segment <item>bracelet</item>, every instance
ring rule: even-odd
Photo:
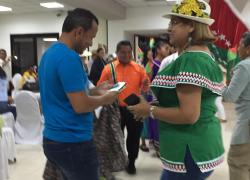
[[[154,119],[154,113],[153,115],[155,107],[156,106],[151,106],[150,109],[150,117]]]

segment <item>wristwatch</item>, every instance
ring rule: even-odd
[[[151,106],[150,109],[150,117],[154,119],[154,113],[153,115],[154,111],[154,110],[156,106]]]

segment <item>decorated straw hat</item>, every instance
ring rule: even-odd
[[[211,9],[209,5],[206,1],[202,0],[177,0],[177,2],[173,7],[171,13],[169,13],[163,16],[163,17],[167,18],[171,18],[171,16],[175,16],[188,19],[202,23],[209,25],[213,24],[214,21],[215,20],[210,18]]]

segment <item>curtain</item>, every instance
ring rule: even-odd
[[[237,46],[243,33],[247,31],[247,28],[242,22],[233,12],[225,1],[226,0],[210,0],[211,12],[211,18],[215,19],[215,23],[211,26],[211,29],[215,32],[218,37],[218,41],[215,44],[221,48],[229,49],[227,48],[235,47]]]

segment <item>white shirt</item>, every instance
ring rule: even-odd
[[[162,60],[161,65],[159,69],[159,73],[161,71],[168,65],[172,62],[176,60],[178,57],[178,52],[177,52],[173,54],[172,54],[169,56],[168,56]]]
[[[0,59],[0,65],[5,72],[7,76],[7,80],[10,81],[12,78],[12,74],[11,61],[9,61],[3,68],[3,64],[6,62],[4,60]]]
[[[87,64],[88,68],[88,73],[89,75],[94,61],[92,58],[88,61],[88,66]]]

